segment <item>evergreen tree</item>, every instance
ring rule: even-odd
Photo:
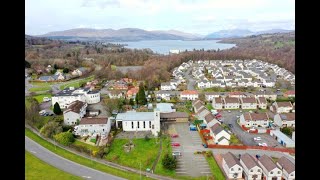
[[[59,104],[58,103],[57,101],[54,105],[53,112],[58,115],[62,114],[62,112]]]
[[[131,97],[129,103],[132,107],[134,104],[134,102],[132,98]]]
[[[142,83],[140,83],[139,88],[139,90],[137,94],[138,94],[137,100],[138,98],[138,102],[140,105],[144,105],[147,104],[147,100],[145,95],[144,84]]]

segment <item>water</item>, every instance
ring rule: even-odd
[[[113,42],[111,43],[120,44],[126,44],[129,46],[125,46],[126,48],[137,49],[145,49],[149,48],[154,52],[161,54],[169,54],[169,50],[176,50],[185,51],[186,49],[189,51],[193,51],[191,50],[196,49],[198,50],[203,48],[205,50],[209,50],[215,49],[215,50],[219,49],[221,50],[231,48],[235,46],[235,44],[232,44],[216,43],[220,40],[210,40],[192,41],[172,40],[151,40],[149,41],[143,41],[123,42]]]

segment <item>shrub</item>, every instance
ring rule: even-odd
[[[292,130],[293,132],[292,128],[286,127],[282,128],[281,131],[285,134],[289,136],[292,136]]]
[[[59,125],[59,123],[51,121],[46,124],[40,129],[40,133],[46,137],[51,138],[56,134],[57,134],[63,131],[62,126]]]
[[[169,170],[173,170],[175,169],[177,165],[177,161],[176,160],[172,155],[166,154],[163,159],[162,162],[163,167]]]
[[[96,143],[97,140],[94,138],[89,140],[91,141],[90,142]]]
[[[54,139],[61,144],[67,146],[73,143],[75,140],[73,135],[70,131],[69,129],[69,131],[60,133],[55,135],[54,134]]]
[[[110,148],[109,147],[105,147],[104,150],[104,154],[106,155],[110,152]]]
[[[54,105],[53,112],[58,115],[62,114],[62,112],[59,104],[58,103],[57,101]]]

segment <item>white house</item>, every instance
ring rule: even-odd
[[[265,155],[264,155],[259,158],[258,163],[262,169],[263,173],[263,179],[268,180],[281,180],[282,175],[282,171],[281,170],[272,160],[269,156]]]
[[[265,99],[271,99],[269,100],[275,101],[277,97],[277,94],[267,91],[257,91],[255,94],[256,98],[263,97],[267,98]]]
[[[261,109],[267,109],[267,102],[265,97],[258,97],[257,99],[258,103],[258,107]]]
[[[156,97],[159,98],[166,100],[170,100],[170,91],[167,91],[161,90],[157,92],[155,92]]]
[[[161,83],[161,90],[175,90],[176,88],[173,84],[172,86],[170,82],[163,82],[165,83]]]
[[[218,98],[220,95],[220,93],[216,92],[206,92],[205,94],[205,98],[206,100],[211,102],[214,98]]]
[[[295,164],[287,158],[284,156],[282,156],[279,160],[278,158],[277,164],[282,170],[283,171],[282,178],[286,180],[295,180]]]
[[[217,123],[211,127],[210,130],[210,135],[212,136],[215,143],[221,145],[229,145],[229,142],[231,135],[226,131],[224,129],[219,123]],[[223,140],[225,141],[222,141]]]
[[[241,108],[244,109],[257,109],[257,102],[255,98],[253,97],[245,97],[240,99],[241,103]]]
[[[288,113],[293,110],[293,106],[291,102],[290,101],[288,102],[275,102],[271,105],[273,106],[270,106],[270,111],[277,113]]]
[[[181,92],[180,95],[180,99],[183,100],[193,100],[198,99],[198,91],[194,90],[185,90]]]
[[[81,119],[80,124],[74,127],[74,134],[76,135],[85,136],[90,135],[97,134],[101,136],[108,136],[109,133],[111,128],[111,120],[110,120],[106,117],[97,118],[93,118],[87,117],[89,118],[82,118],[82,121]]]
[[[86,113],[86,111],[87,103],[77,100],[73,102],[68,106],[68,108],[63,112],[64,120],[64,124],[67,125],[76,125],[78,120],[80,122],[82,118],[83,118]]]
[[[271,130],[270,132],[270,136],[277,140],[282,146],[289,148],[294,148],[295,146],[295,142],[290,138],[279,130]]]
[[[224,98],[225,104],[224,106],[226,106],[223,108],[228,109],[239,109],[240,105],[239,100],[238,98],[231,97],[228,97]]]
[[[277,126],[282,127],[295,127],[295,113],[283,113],[279,114],[276,114],[274,117],[274,122]]]
[[[225,154],[223,154],[222,165],[224,171],[227,176],[228,179],[237,179],[242,178],[243,169],[239,161],[235,156],[235,155],[229,152]]]
[[[224,107],[224,100],[222,98],[218,97],[219,98],[213,98],[212,103],[213,108],[216,109],[223,109]]]
[[[123,93],[120,91],[110,91],[108,94],[110,99],[118,99],[123,97]]]
[[[88,103],[89,104],[94,104],[100,102],[100,92],[98,91],[92,90],[89,88],[81,88],[75,89],[74,87],[70,87],[61,91],[52,97],[52,105],[54,105],[57,101],[58,103],[62,109],[67,108],[68,105],[77,100]]]
[[[158,136],[158,132],[160,132],[160,113],[159,109],[155,109],[154,112],[134,112],[118,113],[116,119],[116,125],[117,129],[122,127],[123,131],[151,131],[154,136]]]
[[[240,158],[240,164],[242,165],[244,173],[245,179],[246,180],[261,180],[262,176],[262,170],[260,166],[259,166],[257,162],[252,156],[247,153],[243,154],[242,154]]]
[[[253,127],[268,127],[269,125],[270,120],[268,114],[266,113],[252,113],[246,112],[240,116],[240,125],[248,128]]]

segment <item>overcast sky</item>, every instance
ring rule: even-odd
[[[88,28],[105,29],[110,28],[114,29],[127,28],[139,28],[147,30],[168,30],[173,29],[191,33],[195,33],[205,35],[220,30],[240,28],[256,31],[281,28],[286,29],[293,30],[295,25],[295,4],[294,0],[47,0],[43,1],[37,0],[26,0],[25,28],[26,34],[33,35],[38,35],[53,31],[57,31],[78,28]]]

